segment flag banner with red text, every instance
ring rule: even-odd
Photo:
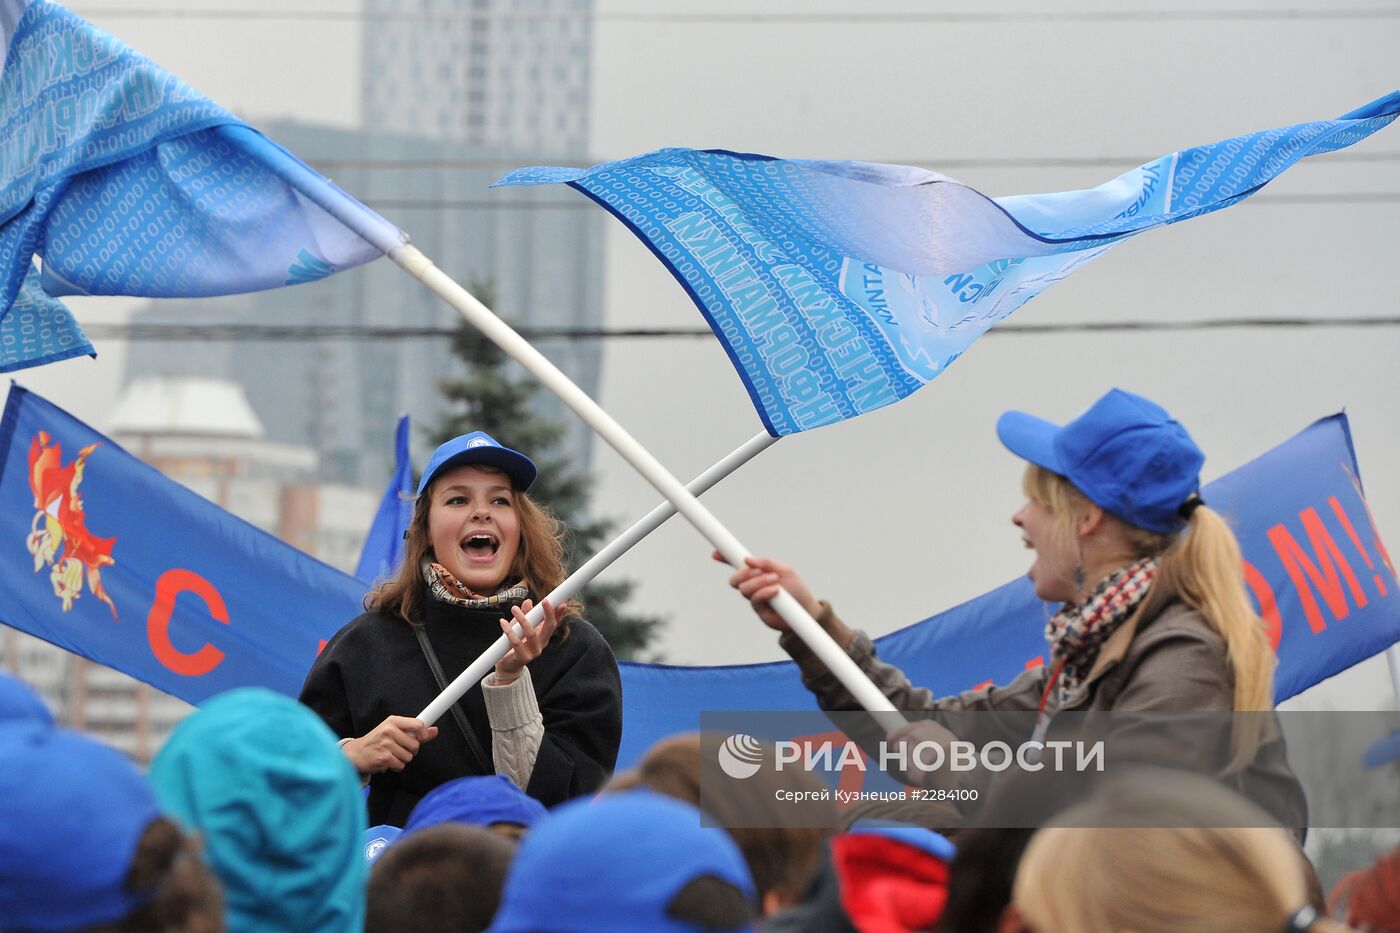
[[[322,642],[359,612],[366,585],[255,528],[154,470],[93,429],[30,391],[13,385],[0,424],[0,621],[196,703],[229,688],[258,684],[295,696]],[[1280,657],[1275,691],[1282,700],[1400,641],[1400,584],[1367,508],[1345,415],[1320,420],[1280,446],[1206,486],[1202,494],[1236,529],[1245,555],[1245,577]],[[1036,600],[1024,578],[875,641],[882,657],[901,666],[915,683],[946,694],[1009,679],[1044,660],[1043,621],[1056,608]],[[659,737],[696,728],[701,711],[811,709],[814,705],[791,663],[694,667],[624,663],[624,737],[619,763],[626,767]],[[757,624],[738,600],[730,625]],[[868,622],[847,607],[847,622],[859,626]]]
[[[258,685],[296,696],[321,643],[360,611],[365,585],[252,526],[156,471],[99,433],[37,395],[12,384],[0,430],[0,620],[85,657],[117,669],[194,704],[234,687]]]

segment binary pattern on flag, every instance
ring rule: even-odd
[[[894,165],[780,159],[721,150],[667,149],[586,169],[535,167],[510,172],[498,185],[570,184],[609,210],[646,243],[686,289],[725,347],[769,433],[783,435],[826,425],[893,403],[935,378],[984,332],[1048,287],[1131,235],[1226,208],[1252,194],[1301,158],[1350,146],[1389,124],[1400,111],[1399,91],[1341,117],[1263,131],[1163,156],[1089,190],[992,198],[933,171]]]

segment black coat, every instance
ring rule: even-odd
[[[598,790],[614,768],[621,737],[621,684],[616,660],[602,635],[585,620],[571,619],[567,639],[557,633],[541,655],[528,668],[546,729],[526,792],[548,806]],[[300,697],[340,737],[362,737],[390,715],[415,716],[440,692],[411,626],[401,619],[370,611],[349,622],[326,644],[306,678]],[[402,825],[419,799],[436,786],[459,777],[483,773],[450,711],[438,720],[439,732],[402,771],[372,775],[368,805],[370,824]],[[470,610],[425,597],[425,628],[449,683],[500,636],[501,610]],[[491,730],[479,682],[459,700],[491,767]]]

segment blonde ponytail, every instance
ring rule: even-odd
[[[1158,556],[1158,573],[1150,599],[1175,596],[1199,612],[1224,640],[1234,679],[1234,711],[1266,713],[1274,709],[1273,680],[1276,658],[1268,642],[1261,619],[1255,613],[1245,589],[1239,545],[1230,527],[1219,514],[1202,505],[1193,510],[1188,527]],[[1231,738],[1231,759],[1225,770],[1227,774],[1239,771],[1252,761],[1260,746],[1274,738],[1273,718],[1264,716],[1237,716]]]
[[[1162,535],[1119,520],[1135,558],[1154,556],[1159,561],[1156,576],[1141,611],[1148,617],[1176,598],[1199,612],[1223,640],[1234,681],[1234,711],[1264,713],[1274,709],[1273,678],[1276,659],[1245,589],[1239,545],[1229,526],[1219,514],[1201,504],[1194,508],[1185,531]],[[1063,533],[1072,534],[1072,525],[1089,500],[1064,477],[1031,464],[1022,483],[1027,496],[1050,509]],[[1237,716],[1231,736],[1231,756],[1224,773],[1234,773],[1249,765],[1260,747],[1275,736],[1272,716]]]

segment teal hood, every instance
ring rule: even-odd
[[[291,699],[261,688],[244,688],[219,695],[178,726],[151,766],[150,779],[159,800],[169,813],[203,838],[206,858],[224,886],[229,933],[279,933],[283,931],[342,933],[362,929],[367,869],[359,847],[367,823],[358,776],[340,750],[336,738],[315,713]]]

